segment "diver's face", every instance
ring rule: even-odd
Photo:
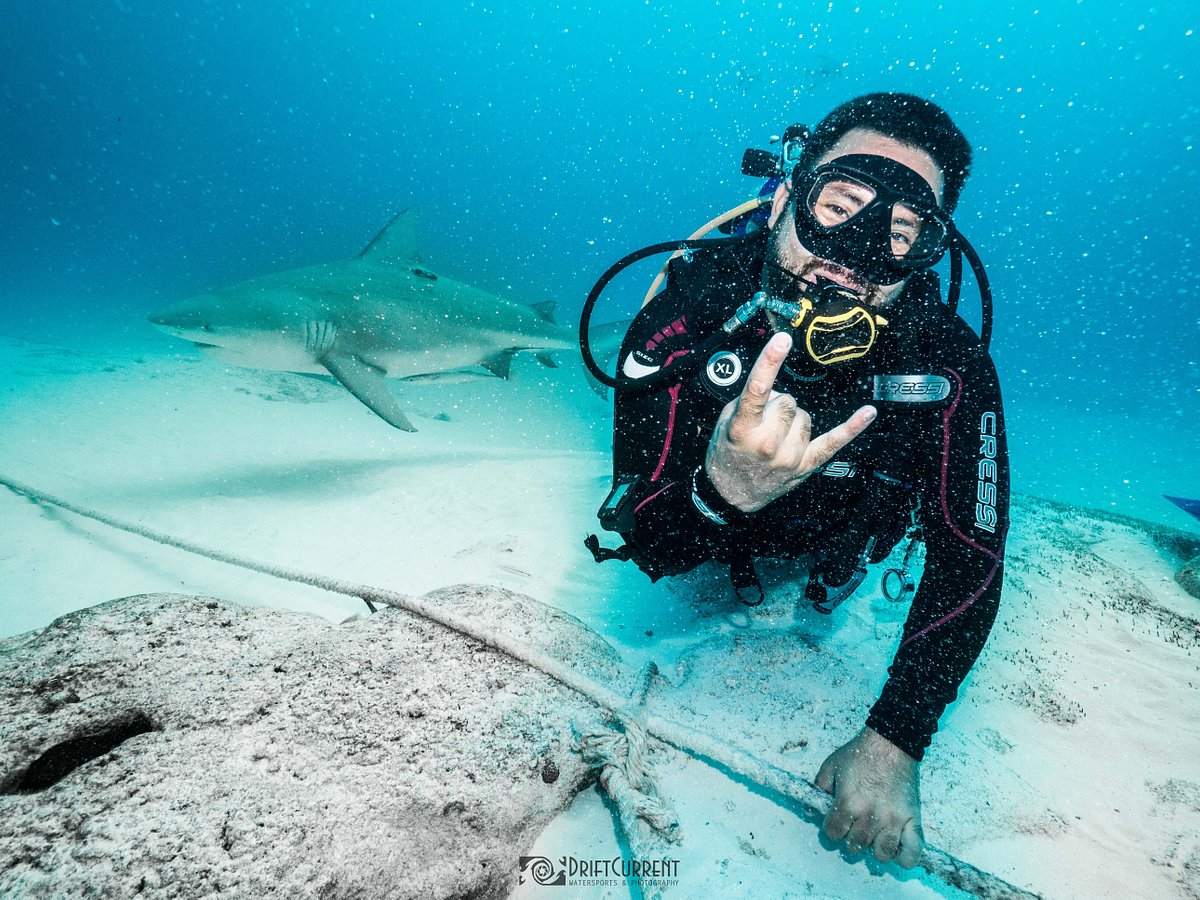
[[[768,252],[776,263],[807,282],[814,283],[819,275],[846,287],[875,306],[887,306],[899,296],[907,282],[907,277],[894,285],[879,285],[845,267],[813,255],[799,242],[792,218],[794,212],[789,181],[785,180],[774,195],[769,225],[771,229]],[[939,204],[943,202],[944,180],[942,171],[925,151],[909,146],[881,133],[857,127],[847,132],[818,160],[818,165],[849,154],[869,154],[887,157],[915,171],[931,186]]]

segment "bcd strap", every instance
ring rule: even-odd
[[[586,537],[584,542],[586,547],[591,552],[596,563],[612,560],[627,561],[631,558],[631,550],[627,543],[615,549],[601,546],[597,535],[591,534]]]
[[[736,594],[741,602],[748,606],[757,606],[761,604],[765,597],[761,582],[756,573],[752,558],[748,553],[734,558],[730,564],[730,578]]]
[[[868,564],[875,564],[887,557],[904,534],[913,509],[912,491],[905,483],[883,472],[874,470],[866,492],[858,504],[851,522],[834,540],[811,571],[805,594],[818,612],[828,614],[855,591],[866,577]]]

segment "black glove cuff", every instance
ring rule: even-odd
[[[703,463],[693,471],[691,501],[697,511],[715,525],[722,527],[739,524],[747,520],[749,516],[723,498],[709,477]]]

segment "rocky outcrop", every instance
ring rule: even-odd
[[[392,608],[339,626],[291,613],[236,607],[216,599],[160,594],[121,599],[63,617],[45,629],[0,644],[0,896],[78,896],[501,897],[517,882],[518,856],[590,778],[572,747],[571,723],[597,721],[601,714],[579,695],[471,639]],[[459,587],[427,596],[464,616],[479,617],[546,650],[570,646],[567,663],[612,686],[621,678],[617,654],[580,623],[529,599],[493,587]]]
[[[1175,575],[1175,579],[1180,586],[1195,598],[1200,599],[1200,555],[1181,567]]]

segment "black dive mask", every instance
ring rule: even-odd
[[[856,153],[835,159],[808,172],[793,171],[792,188],[795,230],[801,245],[815,256],[831,261],[879,285],[895,284],[915,270],[931,267],[945,254],[954,226],[948,215],[939,208],[932,188],[917,172],[888,157]]]

